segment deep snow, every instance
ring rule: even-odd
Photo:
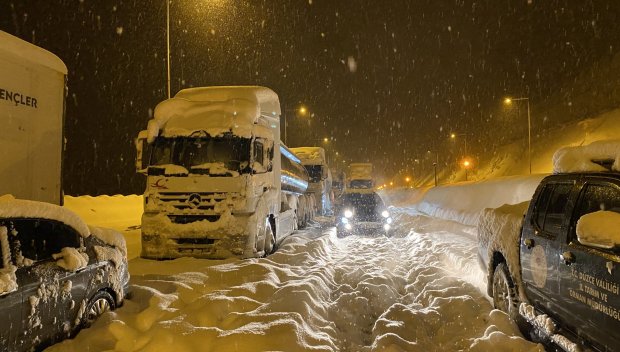
[[[129,263],[133,295],[123,307],[99,319],[92,328],[84,330],[75,338],[51,347],[49,351],[137,351],[260,351],[271,350],[294,351],[306,350],[331,351],[543,351],[542,347],[524,340],[505,314],[493,309],[484,293],[483,275],[476,260],[475,228],[421,215],[410,207],[392,208],[395,219],[394,237],[350,237],[339,239],[327,218],[286,239],[274,255],[261,259],[215,261],[184,258],[171,261],[154,261],[136,258]],[[80,214],[90,215],[90,221],[123,231],[128,239],[130,256],[139,252],[136,227],[141,207],[135,196],[67,198],[67,206]],[[113,204],[124,210],[116,216],[107,204]],[[114,227],[99,216],[115,220]]]

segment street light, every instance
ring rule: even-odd
[[[284,127],[284,139],[283,139],[285,146],[287,143],[287,113],[291,111],[295,113],[305,117],[308,113],[308,109],[303,105],[300,105],[298,108],[294,109],[284,109],[284,114],[282,115]]]
[[[529,170],[529,174],[533,173],[532,172],[531,153],[531,120],[529,99],[529,97],[513,98],[508,97],[504,99],[504,103],[507,105],[511,105],[513,101],[523,101],[523,100],[527,102],[527,108],[528,128],[528,154]]]
[[[167,53],[167,94],[169,100],[171,97],[171,90],[170,85],[171,85],[170,62],[170,1],[172,0],[166,0],[167,9],[166,14],[166,31]]]
[[[462,163],[463,166],[465,170],[465,181],[469,180],[468,179],[468,170],[472,165],[472,164],[469,160],[465,159]]]

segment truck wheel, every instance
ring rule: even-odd
[[[115,305],[113,297],[106,291],[98,291],[89,301],[86,307],[86,309],[82,317],[82,324],[84,327],[88,327],[101,315],[106,312],[114,309]]]
[[[508,313],[509,316],[514,319],[518,316],[518,304],[516,290],[515,286],[511,277],[506,263],[502,262],[497,265],[493,275],[493,299],[494,307]]]
[[[268,255],[273,253],[275,249],[275,235],[272,228],[271,223],[267,217],[266,221],[265,230],[264,255],[265,257]]]

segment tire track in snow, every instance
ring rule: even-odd
[[[338,240],[334,228],[323,230],[316,227],[284,240],[279,250],[268,258],[245,260],[211,261],[188,258],[162,262],[139,259],[130,262],[134,295],[118,310],[104,315],[92,328],[84,330],[74,339],[52,346],[52,351],[256,351],[407,351],[502,350],[501,346],[520,347],[512,350],[528,351],[533,345],[520,338],[503,312],[491,312],[490,305],[477,289],[461,279],[463,270],[455,270],[454,265],[446,265],[446,258],[457,257],[469,245],[458,242],[458,237],[436,232],[424,234],[408,233],[409,219],[402,217],[396,238],[353,236]]]

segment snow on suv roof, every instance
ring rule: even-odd
[[[620,140],[600,140],[584,146],[570,146],[561,148],[554,153],[553,158],[553,173],[597,172],[606,171],[620,171]],[[612,165],[608,168],[603,165]]]
[[[252,132],[252,126],[261,115],[271,116],[275,117],[281,115],[279,99],[276,93],[269,88],[257,86],[223,86],[221,87],[204,87],[185,89],[180,91],[172,98],[159,103],[155,109],[154,118],[148,122],[148,139],[150,143],[162,130],[162,135],[167,137],[184,136],[190,135],[196,131],[204,131],[211,136],[217,136],[231,131],[236,135],[249,137]]]
[[[4,196],[0,198],[0,219],[23,218],[37,218],[55,220],[68,225],[75,229],[82,237],[88,237],[90,233],[88,226],[83,222],[79,216],[68,209],[60,206],[48,203],[35,201],[16,199],[9,196]]]

